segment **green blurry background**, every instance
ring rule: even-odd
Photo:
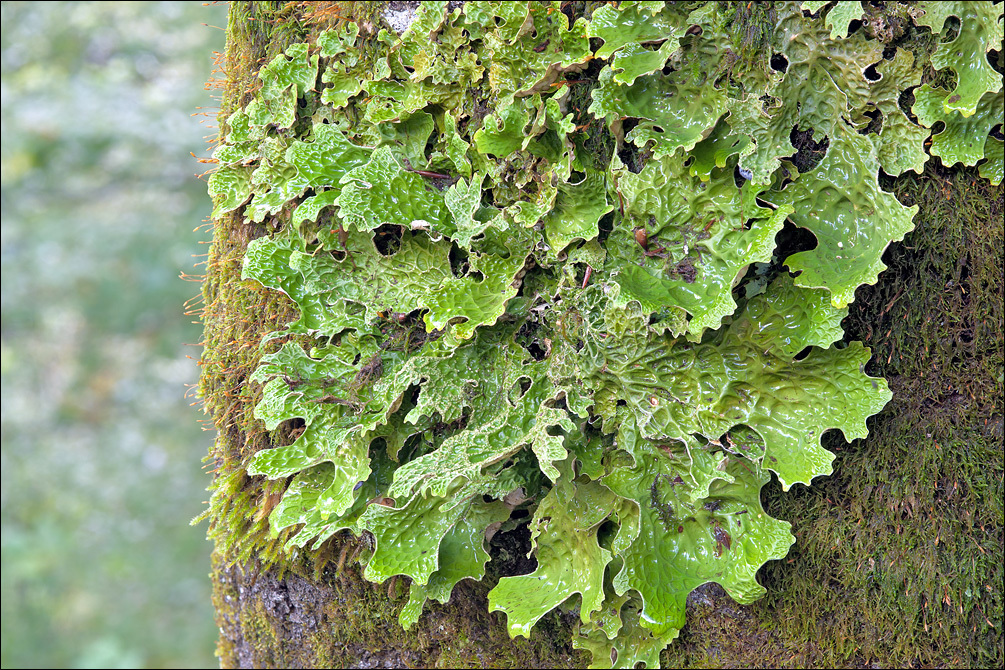
[[[208,577],[210,548],[203,528],[187,524],[201,510],[209,477],[200,467],[213,435],[202,430],[185,386],[196,381],[199,329],[182,304],[199,292],[199,284],[180,281],[179,273],[199,274],[193,255],[206,252],[209,233],[192,231],[211,210],[204,183],[193,176],[205,169],[188,154],[207,155],[206,138],[215,135],[214,117],[191,116],[198,108],[219,104],[203,86],[213,70],[212,51],[223,51],[224,32],[201,24],[226,25],[226,6],[192,2],[2,3],[2,447],[2,666],[212,666],[215,635]]]

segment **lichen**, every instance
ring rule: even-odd
[[[764,594],[754,575],[767,560],[784,558],[794,537],[761,507],[760,490],[775,472],[784,490],[830,472],[834,455],[820,446],[831,427],[857,438],[890,397],[884,380],[864,374],[870,351],[847,340],[839,324],[860,285],[876,283],[884,249],[911,229],[914,212],[881,187],[880,166],[916,169],[926,132],[905,114],[898,92],[917,84],[909,68],[884,63],[882,46],[847,27],[862,15],[808,17],[794,5],[771,10],[771,34],[727,29],[748,19],[707,4],[679,12],[655,3],[623,3],[570,22],[560,4],[470,3],[457,9],[425,2],[404,35],[362,35],[357,21],[317,34],[321,58],[305,43],[289,44],[260,71],[261,89],[230,115],[211,185],[217,217],[237,235],[211,259],[230,268],[220,285],[210,286],[209,329],[223,372],[252,382],[232,407],[213,407],[224,427],[251,435],[246,451],[223,460],[208,515],[222,550],[243,561],[255,550],[271,561],[303,548],[319,551],[340,530],[368,536],[363,576],[377,582],[405,574],[413,580],[401,624],[414,624],[427,598],[446,601],[459,580],[486,575],[485,536],[529,521],[534,574],[503,576],[488,594],[489,607],[506,613],[511,634],[528,636],[540,618],[559,605],[577,610],[575,645],[590,650],[595,665],[655,664],[663,647],[680,633],[688,592],[711,580],[743,604]],[[239,249],[247,245],[241,276],[289,297],[301,313],[295,322],[286,301],[261,349],[226,362],[228,320],[251,309],[252,284],[234,281]],[[829,140],[821,160],[802,175],[791,162],[790,132],[811,127]],[[784,73],[735,56],[762,42],[779,51]],[[817,248],[799,251],[778,235],[786,219],[816,236]],[[623,141],[608,159],[585,153],[595,134]],[[868,125],[876,109],[897,123]],[[362,67],[360,87],[338,88]],[[257,226],[258,239],[240,241],[240,231]],[[206,375],[203,392],[213,396],[215,377]],[[258,474],[273,481],[261,489],[251,482]],[[591,85],[589,104],[574,88]],[[654,20],[641,32],[637,14]],[[591,53],[589,37],[605,41]],[[882,79],[864,76],[874,64]]]

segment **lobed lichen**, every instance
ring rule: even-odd
[[[884,381],[863,374],[869,350],[831,346],[845,336],[839,325],[859,283],[875,283],[883,250],[910,229],[913,213],[880,187],[879,170],[915,168],[926,134],[889,101],[917,83],[910,68],[888,66],[871,40],[784,4],[774,9],[772,41],[787,64],[785,70],[739,70],[734,55],[750,45],[730,41],[730,19],[714,5],[665,9],[661,3],[622,3],[571,23],[556,4],[426,3],[405,35],[362,36],[357,22],[318,35],[319,53],[294,43],[261,70],[262,89],[230,118],[211,184],[218,218],[242,211],[248,225],[269,222],[274,232],[249,244],[242,275],[288,295],[299,307],[300,319],[267,340],[287,343],[264,356],[251,381],[267,381],[256,411],[279,448],[250,451],[232,465],[209,510],[232,544],[250,551],[268,513],[274,553],[319,545],[342,529],[372,535],[364,576],[377,581],[402,573],[413,579],[401,623],[414,624],[427,598],[446,601],[458,580],[485,575],[485,536],[529,518],[537,569],[532,575],[503,577],[489,594],[489,607],[506,612],[512,634],[528,635],[538,619],[560,604],[580,605],[576,646],[592,651],[595,664],[658,664],[659,652],[681,630],[687,593],[707,581],[719,582],[740,603],[763,594],[753,575],[766,560],[784,557],[793,539],[786,526],[763,513],[758,493],[773,470],[785,488],[829,472],[833,455],[819,446],[829,427],[864,438],[866,418],[889,400]],[[822,160],[802,175],[788,159],[792,130],[809,126],[830,141]],[[241,489],[259,473],[276,481],[256,527],[240,529]],[[609,158],[590,155],[583,114],[624,145]],[[819,246],[796,254],[776,237],[787,220],[812,232]],[[593,68],[589,110],[573,91]],[[898,121],[870,130],[866,118],[875,111]],[[813,65],[824,54],[832,54],[822,80]],[[862,75],[872,64],[884,75],[876,81]]]

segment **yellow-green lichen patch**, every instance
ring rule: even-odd
[[[837,449],[833,476],[783,494],[775,484],[765,488],[765,507],[774,515],[791,520],[797,541],[785,562],[768,565],[762,572],[768,596],[748,608],[735,607],[719,592],[692,598],[688,625],[663,658],[665,666],[762,665],[765,659],[786,667],[842,665],[943,665],[951,667],[997,666],[1003,659],[999,632],[1005,620],[1000,584],[1003,577],[1001,449],[1003,408],[1000,377],[1004,362],[999,340],[1003,321],[1002,236],[1003,188],[979,182],[975,169],[951,173],[930,164],[920,177],[908,176],[886,185],[907,203],[920,205],[916,230],[888,254],[889,269],[875,286],[862,288],[844,326],[877,351],[869,370],[889,378],[895,399],[870,424],[870,438]]]
[[[755,575],[764,563],[785,557],[794,536],[759,501],[773,471],[784,489],[829,473],[840,443],[823,434],[834,427],[856,440],[891,397],[885,380],[867,373],[871,353],[838,325],[860,286],[876,283],[885,250],[912,228],[917,207],[897,201],[880,169],[921,171],[926,129],[913,121],[901,97],[920,82],[905,53],[854,25],[871,17],[863,7],[830,8],[821,19],[790,3],[758,12],[701,4],[678,11],[647,2],[597,10],[591,20],[562,3],[429,3],[400,35],[359,16],[270,52],[249,94],[232,113],[218,156],[223,165],[211,185],[220,218],[216,247],[229,258],[222,288],[208,282],[207,362],[221,368],[203,380],[221,433],[216,491],[206,514],[228,560],[256,555],[294,569],[307,547],[317,574],[360,560],[362,573],[311,597],[317,608],[362,578],[382,583],[389,600],[400,599],[399,577],[413,579],[406,611],[392,614],[375,601],[367,619],[342,623],[353,659],[413,663],[428,662],[427,598],[465,609],[450,594],[477,578],[493,586],[487,604],[503,611],[510,634],[526,636],[577,622],[575,647],[592,650],[594,665],[652,663],[682,629],[688,593],[711,581],[744,604],[765,594]],[[261,646],[264,663],[292,663],[282,616],[249,603],[244,614],[259,623],[239,638]],[[225,340],[237,311],[247,314],[255,298],[277,301],[282,316],[250,314],[247,329]],[[537,562],[508,565],[498,542],[522,532],[521,552]],[[393,619],[420,625],[419,645],[404,643]],[[934,94],[917,88],[919,121],[928,126]],[[270,9],[276,30],[301,10],[291,5]],[[803,151],[808,127],[819,133],[816,157]],[[829,660],[849,647],[820,645],[818,652]],[[971,114],[984,136],[988,114]],[[632,15],[654,19],[641,30]],[[917,68],[931,56],[917,49]]]

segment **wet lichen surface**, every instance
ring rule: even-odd
[[[380,4],[232,5],[221,166],[211,179],[217,225],[208,279],[203,394],[221,434],[210,457],[217,472],[207,517],[219,551],[214,576],[224,665],[515,666],[748,665],[986,665],[1002,660],[1002,321],[1000,79],[979,93],[946,43],[1000,70],[1000,10],[915,7],[882,12],[855,3],[752,5],[425,3],[404,35],[387,31]]]

